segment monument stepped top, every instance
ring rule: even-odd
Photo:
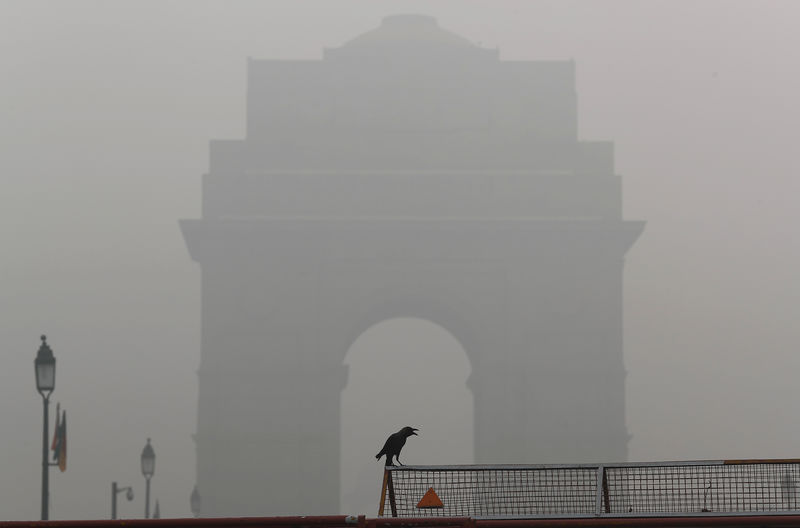
[[[399,14],[384,17],[381,24],[378,28],[368,31],[346,42],[342,47],[347,48],[369,46],[367,47],[428,46],[471,48],[477,47],[464,37],[443,29],[439,26],[435,18],[427,15],[413,14]]]

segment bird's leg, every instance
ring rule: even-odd
[[[399,459],[399,453],[396,457],[397,461],[400,466],[401,466],[405,465],[401,463]]]

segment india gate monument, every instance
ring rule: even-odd
[[[373,325],[397,317],[416,317],[441,325],[463,345],[472,369],[467,385],[474,398],[474,451],[476,464],[626,461],[629,437],[625,419],[625,369],[623,361],[623,267],[625,255],[645,227],[643,222],[622,220],[621,177],[615,173],[613,142],[579,140],[574,62],[570,61],[504,61],[495,49],[485,49],[439,26],[435,18],[419,15],[396,15],[336,48],[325,49],[321,60],[247,60],[246,137],[211,141],[209,172],[202,177],[202,218],[180,221],[189,253],[201,268],[202,328],[197,429],[194,439],[203,517],[339,513],[340,492],[341,395],[349,377],[343,358],[357,337]]]

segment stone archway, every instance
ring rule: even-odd
[[[410,441],[404,450],[404,462],[410,464],[472,463],[473,459],[473,397],[466,384],[471,368],[464,347],[445,328],[426,320],[415,318],[395,318],[373,325],[357,338],[348,351],[345,362],[349,370],[348,384],[342,394],[341,485],[341,513],[359,513],[375,514],[382,464],[374,460],[374,456],[387,435],[405,425],[419,427],[421,436]]]
[[[462,343],[472,365],[468,386],[474,398],[474,456],[476,463],[528,463],[625,460],[627,451],[622,325],[622,282],[624,255],[645,226],[622,218],[622,179],[615,173],[613,142],[578,140],[575,65],[572,61],[500,61],[497,50],[483,49],[441,28],[429,16],[388,17],[379,28],[325,53],[322,61],[248,60],[247,133],[243,139],[212,141],[209,172],[203,178],[203,218],[180,222],[190,253],[202,268],[202,342],[196,446],[198,483],[206,516],[330,514],[340,509],[341,397],[349,376],[343,358],[358,336],[371,326],[396,317],[415,316],[442,325]]]

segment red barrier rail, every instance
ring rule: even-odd
[[[213,518],[145,519],[33,521],[0,521],[0,528],[168,528],[196,527],[201,528],[369,528],[405,528],[409,527],[430,528],[474,528],[474,520],[467,517],[449,518],[445,517],[412,519],[408,518],[367,518],[363,515],[357,516],[303,516],[269,517]]]
[[[188,528],[192,527],[211,528],[446,528],[752,528],[800,528],[800,515],[738,515],[710,515],[651,517],[611,517],[528,519],[476,519],[467,517],[411,518],[367,518],[363,516],[314,516],[242,518],[160,519],[32,521],[0,521],[0,528]]]
[[[613,518],[609,517],[574,519],[524,519],[502,520],[477,520],[476,525],[480,528],[608,528],[751,528],[759,527],[768,528],[781,528],[800,527],[800,515],[735,515],[713,516],[638,517]]]
[[[147,519],[88,520],[34,521],[14,521],[0,522],[0,528],[117,528],[121,527],[132,528],[180,528],[184,527],[219,528],[285,528],[366,528],[366,516],[342,516],[304,516],[280,517],[203,518]]]

